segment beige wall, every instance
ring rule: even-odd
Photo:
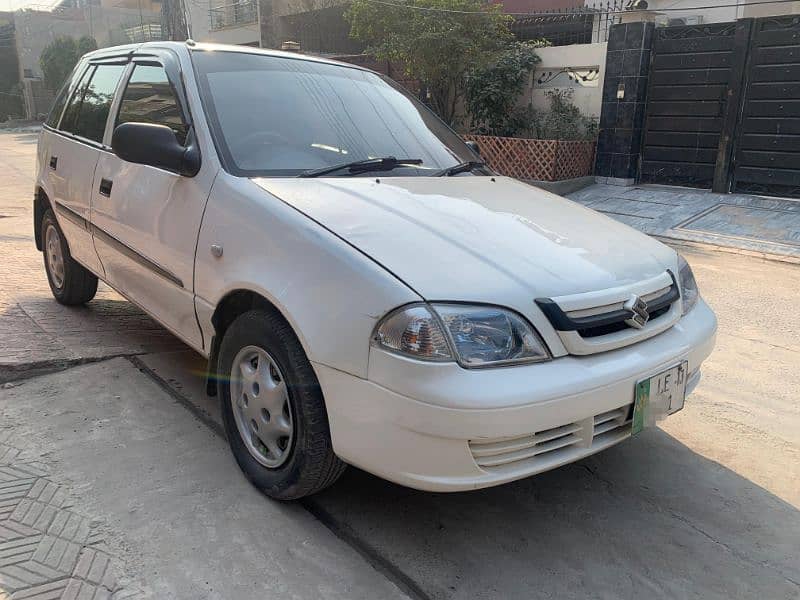
[[[209,5],[208,1],[187,1],[186,5],[189,12],[189,29],[190,37],[196,41],[239,45],[244,44],[258,44],[260,40],[260,26],[257,20],[253,23],[242,26],[232,27],[210,31]],[[210,6],[214,7],[231,3],[236,0],[211,0]]]
[[[542,60],[537,66],[525,91],[520,100],[521,105],[531,104],[538,109],[545,110],[549,109],[548,91],[555,89],[573,89],[572,101],[584,115],[599,117],[601,109],[602,92],[607,43],[593,43],[542,48],[536,50]],[[575,69],[582,73],[595,68],[598,72],[598,77],[589,85],[580,85],[570,81],[565,74],[559,75],[549,83],[538,84],[536,79],[549,73],[559,73],[565,69]]]
[[[739,13],[741,17],[760,17],[793,14],[800,14],[800,2],[788,2],[780,4],[769,4],[755,5],[749,6],[747,2],[741,7]]]

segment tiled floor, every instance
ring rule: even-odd
[[[660,186],[636,186],[627,188],[601,184],[596,184],[567,196],[572,199],[650,234],[682,241],[697,242],[796,259],[800,259],[800,200],[761,197],[733,194],[716,194],[708,191]]]

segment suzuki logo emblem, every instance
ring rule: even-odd
[[[638,329],[642,329],[647,323],[649,319],[649,313],[647,309],[647,303],[634,293],[624,304],[623,308],[632,315],[624,321],[628,326]]]

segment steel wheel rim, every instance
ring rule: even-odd
[[[55,286],[59,289],[63,287],[64,279],[64,262],[59,231],[51,224],[46,228],[45,241],[45,249],[48,267],[49,272]]]
[[[233,361],[230,379],[230,400],[235,422],[241,438],[252,457],[265,467],[274,469],[284,464],[291,454],[294,430],[291,404],[285,379],[276,362],[264,349],[254,346],[246,346],[238,352]]]

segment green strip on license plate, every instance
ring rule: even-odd
[[[649,409],[650,385],[650,378],[637,383],[636,387],[634,407],[632,422],[632,427],[631,436],[640,433],[644,428],[646,419],[646,415]]]

